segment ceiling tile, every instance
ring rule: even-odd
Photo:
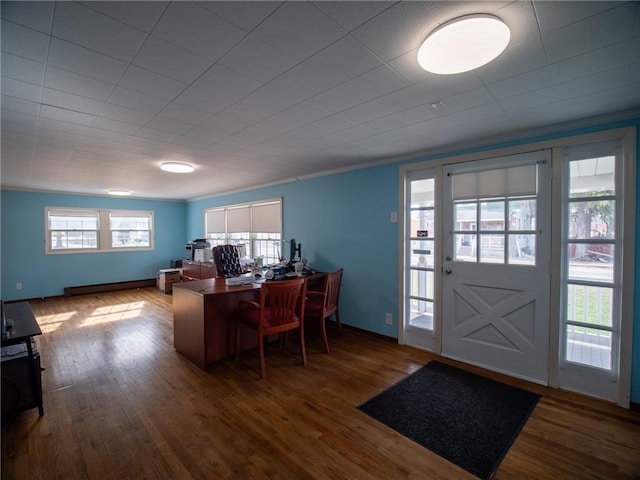
[[[48,63],[56,67],[73,72],[108,83],[115,84],[125,71],[127,64],[121,61],[108,56],[52,37],[49,48]]]
[[[124,133],[120,133],[108,130],[92,127],[88,127],[84,133],[84,135],[91,138],[98,139],[107,140],[117,146],[124,143],[130,139],[131,135]],[[110,158],[108,155],[106,158]]]
[[[94,115],[98,113],[102,107],[103,102],[101,101],[64,92],[48,88],[44,88],[42,94],[42,104],[66,109],[72,111]]]
[[[115,87],[115,85],[67,71],[49,65],[46,70],[44,85],[49,88],[103,101],[107,99]]]
[[[353,35],[375,54],[385,61],[389,61],[419,47],[434,24],[435,19],[431,11],[432,6],[427,2],[400,2],[389,8],[352,32]]]
[[[561,83],[556,86],[556,90],[559,100],[565,99],[588,94],[602,90],[607,90],[623,83],[624,66],[616,69],[610,70],[592,75]]]
[[[73,111],[48,105],[42,105],[40,115],[44,118],[48,118],[53,120],[57,120],[85,126],[91,124],[95,117],[95,115]]]
[[[530,91],[506,97],[500,100],[499,102],[504,111],[508,113],[512,113],[530,109],[539,105],[547,105],[557,101],[558,97],[554,86],[548,86],[536,90]]]
[[[640,3],[636,2],[630,2],[619,7],[549,32],[543,35],[543,40],[549,61],[553,63],[600,48],[624,41],[632,36],[635,18],[637,14]]]
[[[407,86],[409,82],[387,66],[382,66],[346,82],[318,96],[322,104],[326,104],[329,108],[341,105],[343,110],[367,101],[373,100],[384,95],[394,91],[399,90]]]
[[[57,2],[52,29],[52,34],[56,37],[106,55],[128,62],[132,59],[146,37],[147,33],[115,20],[84,6],[71,2]]]
[[[598,15],[617,7],[623,2],[605,1],[595,2],[581,2],[580,8],[576,8],[575,2],[557,2],[535,1],[534,6],[542,32],[549,32]]]
[[[253,34],[269,44],[297,59],[301,60],[319,51],[345,35],[345,31],[329,18],[308,2],[284,2],[278,9],[267,18],[254,30]]]
[[[17,112],[30,115],[38,115],[40,106],[39,102],[35,102],[22,99],[2,94],[0,103],[3,111],[10,111]],[[4,122],[3,125],[4,128]]]
[[[154,114],[158,113],[167,103],[167,101],[156,97],[120,87],[116,87],[108,99],[108,103],[117,105]]]
[[[2,109],[2,120],[8,119],[11,122],[27,127],[31,128],[31,127],[35,128],[38,123],[38,117],[34,115],[31,115],[13,111]],[[2,137],[4,142],[4,124],[3,122]]]
[[[140,128],[140,126],[111,119],[104,117],[96,117],[91,126],[96,129],[98,129],[125,134],[132,135]]]
[[[545,50],[539,37],[535,36],[528,42],[515,44],[507,48],[498,58],[486,65],[477,69],[474,72],[485,84],[492,83],[500,79],[516,75],[543,67],[547,64]]]
[[[118,85],[127,89],[161,98],[167,100],[172,100],[189,85],[187,84],[133,65],[129,65],[126,71],[120,80]]]
[[[1,19],[1,40],[0,44],[3,52],[7,52],[39,62],[44,62],[46,58],[48,42],[49,37],[44,34],[28,28]]]
[[[142,30],[149,33],[166,8],[169,2],[159,1],[120,1],[94,1],[80,2],[85,6],[102,13],[107,16]]]
[[[494,97],[498,100],[512,96],[518,95],[555,84],[552,67],[544,67],[518,75],[509,77],[503,80],[487,85],[487,87]]]
[[[45,64],[37,62],[5,52],[1,52],[1,66],[2,76],[5,78],[11,78],[27,82],[41,86],[44,78]]]
[[[154,37],[149,36],[135,57],[132,63],[141,67],[182,82],[188,83],[192,82],[211,66],[211,61],[198,56],[170,43]]]
[[[171,2],[169,6],[152,31],[153,35],[196,54],[214,61],[218,60],[221,56],[242,39],[246,35],[245,31],[220,18],[198,4],[193,2]]]
[[[252,35],[243,40],[220,59],[219,64],[225,66],[254,80],[263,83],[269,81],[293,67],[299,61],[287,54],[265,43],[256,37]]]
[[[581,55],[572,57],[566,60],[553,64],[551,67],[556,82],[562,82],[593,74],[602,71],[608,70],[625,65],[627,61],[629,48],[628,47],[629,42],[624,42],[616,44]]]
[[[388,112],[380,106],[373,102],[367,102],[348,109],[342,112],[342,116],[357,124],[369,122],[388,115]]]
[[[252,30],[274,11],[280,4],[279,2],[259,1],[242,1],[238,2],[202,1],[197,3],[214,13],[221,18],[235,25],[248,32]]]
[[[2,93],[14,97],[35,102],[40,102],[42,95],[42,87],[29,83],[9,78],[2,77]]]
[[[193,128],[193,125],[186,123],[181,122],[159,116],[156,116],[144,125],[146,127],[167,132],[174,134],[179,135],[183,134],[192,128]]]
[[[337,41],[325,49],[309,58],[292,69],[287,74],[300,76],[301,81],[308,83],[314,82],[327,88],[337,85],[383,65],[381,61],[364,48],[361,44],[351,37],[346,37]]]
[[[213,115],[219,112],[233,103],[231,100],[209,92],[204,91],[194,87],[189,87],[176,98],[173,103],[183,107],[197,110]]]
[[[160,111],[158,115],[162,117],[189,124],[196,125],[211,117],[211,114],[201,111],[178,105],[176,102],[172,102]]]
[[[141,126],[147,123],[153,116],[151,113],[141,111],[127,108],[113,104],[105,103],[102,108],[99,114],[99,117],[103,117],[108,119],[115,120],[126,123]]]
[[[380,133],[398,129],[405,127],[409,124],[404,120],[397,114],[388,114],[384,116],[367,122],[362,123],[361,126],[367,129],[370,133]]]
[[[7,20],[47,34],[50,32],[51,21],[55,4],[54,2],[36,1],[5,1],[1,3],[1,17]]]
[[[351,31],[382,12],[392,6],[396,2],[382,1],[318,1],[313,4],[347,31]]]
[[[143,127],[135,133],[135,138],[139,137],[141,138],[161,141],[170,142],[174,139],[178,137],[178,134],[174,132],[170,133],[164,130],[159,130],[147,127]]]
[[[246,105],[236,104],[226,109],[221,113],[202,123],[203,127],[212,129],[225,134],[231,134],[240,130],[261,120],[264,116],[258,111]]]
[[[237,100],[257,89],[261,84],[246,76],[229,69],[221,65],[216,64],[199,78],[193,85],[195,87],[205,91],[221,95],[230,100]]]

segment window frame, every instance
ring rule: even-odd
[[[105,209],[74,207],[45,207],[44,219],[45,235],[45,255],[115,252],[140,251],[149,251],[155,249],[155,237],[154,212],[149,210],[113,209]],[[83,217],[95,217],[98,221],[96,232],[97,241],[95,247],[83,248],[53,248],[52,241],[52,232],[60,229],[51,228],[50,216],[56,214]],[[149,245],[137,247],[130,246],[124,247],[114,247],[112,240],[112,233],[122,229],[111,229],[110,221],[112,216],[146,217],[149,222]],[[77,231],[72,228],[67,231]]]
[[[279,244],[276,252],[281,259],[283,256],[283,247],[282,208],[283,202],[281,197],[278,198],[268,199],[238,204],[211,207],[203,209],[203,216],[204,236],[212,247],[225,244],[245,245],[247,257],[252,258],[256,258],[257,245],[260,243],[267,245],[267,251],[269,242],[275,242]],[[253,230],[254,223],[254,211],[268,205],[278,205],[279,225],[279,232],[266,232]],[[229,231],[228,221],[227,216],[229,212],[244,208],[249,208],[249,230],[241,232]],[[224,218],[225,232],[210,232],[208,226],[208,215],[213,212],[224,212]],[[280,260],[275,257],[268,257],[274,261],[264,261],[265,264],[277,263]],[[267,238],[260,238],[266,234]],[[275,238],[268,238],[273,234]]]

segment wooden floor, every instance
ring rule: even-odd
[[[341,339],[332,325],[328,327],[332,352],[325,355],[318,335],[308,334],[308,367],[301,367],[297,343],[293,338],[285,350],[267,349],[267,380],[259,381],[257,352],[246,352],[239,362],[225,359],[203,372],[173,350],[171,296],[160,294],[152,288],[30,302],[44,332],[38,341],[43,364],[44,416],[40,419],[36,409],[21,414],[2,434],[2,479],[332,479],[474,479],[471,475],[360,412],[356,407],[434,358],[429,354],[379,337],[347,330]],[[508,379],[509,383],[539,392],[543,397],[496,473],[495,479],[640,479],[640,414],[582,397]],[[501,380],[506,377],[480,372]]]

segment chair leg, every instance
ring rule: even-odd
[[[264,342],[264,338],[261,336],[259,336],[258,346],[259,350],[260,372],[260,378],[265,380],[266,376],[265,352]]]
[[[321,321],[321,331],[323,340],[325,347],[326,353],[330,353],[330,351],[326,330],[326,320],[324,317]]]
[[[236,360],[239,360],[240,354],[240,348],[241,342],[240,333],[241,329],[240,326],[240,322],[238,319],[236,322],[236,337],[235,354]]]
[[[339,333],[341,337],[343,336],[341,324],[338,310],[336,310],[334,314],[339,331]]]
[[[304,331],[304,330],[301,326],[300,331],[300,338],[301,354],[304,367],[305,366],[307,365],[307,361],[305,344]]]

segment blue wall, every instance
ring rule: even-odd
[[[186,223],[185,219],[186,203],[142,200],[1,190],[1,288],[3,301],[62,295],[66,287],[155,278],[158,269],[169,268],[171,259],[182,258],[184,250]],[[45,255],[45,209],[47,207],[77,207],[115,209],[154,210],[155,236],[155,249],[151,251],[129,252],[112,252]],[[23,290],[15,290],[18,282],[23,284]]]

